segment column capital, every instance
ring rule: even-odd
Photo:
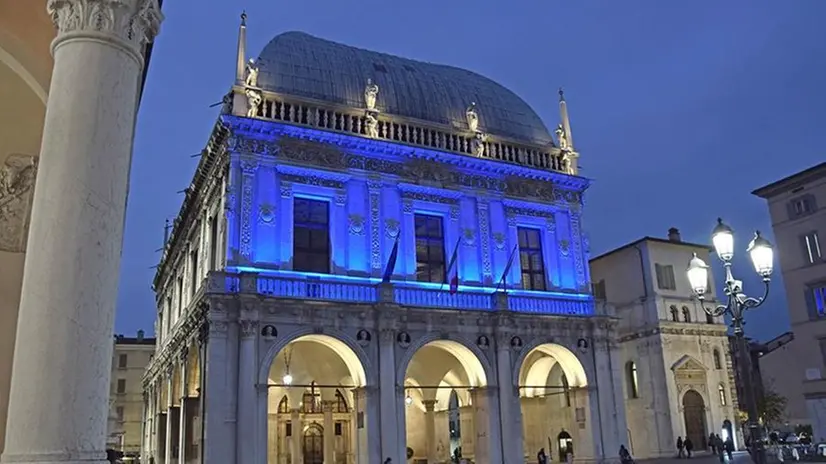
[[[59,32],[52,46],[54,48],[64,40],[80,36],[92,36],[111,39],[125,46],[140,57],[146,44],[152,41],[159,32],[163,17],[157,0],[47,0],[47,11]]]
[[[422,400],[423,405],[424,405],[427,412],[431,412],[434,411],[437,400]]]

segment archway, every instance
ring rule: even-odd
[[[734,444],[734,448],[737,449],[737,437],[735,433],[734,434],[734,429],[731,421],[727,419],[723,421],[722,430],[722,434],[721,438],[725,443],[730,437]]]
[[[489,444],[486,440],[489,423],[487,412],[487,373],[479,358],[466,346],[456,341],[434,340],[416,350],[406,367],[404,380],[405,390],[405,417],[407,451],[411,461],[434,463],[439,462],[448,462],[453,458],[465,458],[475,462],[487,462]]]
[[[572,351],[560,345],[548,343],[537,346],[526,354],[519,369],[518,384],[522,417],[523,439],[523,450],[528,459],[536,454],[540,449],[544,449],[549,456],[555,456],[563,463],[568,453],[575,454],[580,451],[580,457],[591,456],[593,447],[593,438],[586,425],[589,409],[589,393],[587,376],[583,365]]]
[[[269,464],[321,464],[325,462],[367,462],[367,431],[364,426],[366,411],[366,373],[358,355],[343,341],[328,335],[311,334],[298,337],[282,348],[275,356],[270,366],[268,382],[268,435],[267,458]]]
[[[684,394],[682,403],[683,407],[686,437],[691,439],[695,450],[706,449],[707,445],[707,432],[705,416],[705,405],[702,397],[696,390],[690,389]]]

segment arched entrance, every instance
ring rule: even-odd
[[[467,347],[456,341],[438,340],[426,344],[417,350],[408,364],[405,373],[405,419],[408,454],[412,454],[411,460],[430,463],[448,462],[453,458],[464,458],[477,462],[487,462],[489,444],[485,439],[490,435],[484,431],[489,425],[487,410],[487,376],[484,368],[478,357]]]
[[[364,426],[366,413],[365,370],[355,352],[342,341],[329,335],[312,334],[299,337],[290,342],[276,354],[270,367],[268,383],[268,435],[267,464],[322,464],[326,462],[341,462],[354,463],[367,462],[367,431]]]
[[[734,443],[736,450],[737,448],[737,437],[734,431],[732,423],[730,420],[727,419],[723,421],[722,432],[721,438],[724,442],[731,438]]]
[[[592,455],[592,436],[586,425],[589,408],[589,397],[587,377],[583,366],[575,354],[561,345],[548,343],[537,346],[526,355],[520,368],[518,382],[522,419],[524,455],[529,459],[543,448],[549,456],[555,456],[563,463],[568,453],[575,454],[575,444],[583,457]]]
[[[686,437],[691,439],[695,450],[706,449],[707,445],[707,432],[705,416],[705,405],[702,397],[696,390],[690,389],[684,394],[682,403],[684,415]]]

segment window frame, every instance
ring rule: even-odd
[[[657,263],[655,263],[655,271],[657,283],[657,288],[660,290],[666,290],[673,291],[677,290],[675,273],[674,272],[674,266]]]
[[[625,366],[626,372],[627,395],[628,399],[637,399],[640,397],[639,392],[639,387],[638,370],[635,361],[628,361]]]
[[[805,300],[810,320],[814,320],[826,317],[826,281],[817,281],[806,284],[804,291]]]
[[[443,283],[447,281],[447,260],[446,237],[447,233],[444,216],[436,212],[414,212],[413,217],[415,277],[417,282]],[[427,251],[425,260],[420,260],[419,247],[421,241]],[[424,220],[424,234],[420,236],[418,223],[419,219]],[[440,247],[441,252],[431,256],[431,251],[434,246]],[[441,231],[437,234],[433,234],[430,229],[435,223],[439,225],[433,229]]]
[[[721,370],[722,368],[722,363],[720,351],[716,348],[714,348],[712,352],[713,359],[713,363],[715,370]]]
[[[292,270],[298,272],[330,274],[332,269],[332,209],[329,200],[299,195],[294,195],[293,200],[292,234],[293,238],[292,249]],[[306,222],[300,222],[295,214],[299,203],[307,203],[308,218]],[[323,206],[325,213],[326,222],[312,221],[313,208]],[[318,247],[313,240],[314,233],[320,231],[326,233],[326,243]],[[299,231],[307,233],[308,246],[299,245],[296,236]],[[323,262],[319,267],[312,267]],[[314,259],[319,261],[314,263]]]
[[[520,272],[520,282],[523,290],[536,291],[548,291],[547,274],[547,270],[545,265],[542,235],[542,230],[536,227],[524,226],[516,226],[517,240],[517,246],[519,254]],[[534,234],[538,245],[535,247],[530,246],[530,238],[529,234]],[[539,268],[534,267],[532,259],[538,256]],[[528,269],[523,265],[523,254],[527,257]],[[539,281],[542,285],[536,285],[535,277],[542,277]],[[523,248],[523,233],[525,238],[525,245]],[[525,276],[529,276],[529,281],[526,282]]]
[[[128,354],[124,353],[119,353],[118,356],[118,369],[126,369],[128,366]]]
[[[126,379],[124,378],[118,378],[116,382],[116,394],[125,394],[126,392]]]
[[[816,230],[812,230],[800,236],[801,246],[805,265],[817,264],[823,261],[822,247],[820,243],[819,236]]]
[[[718,399],[720,403],[720,406],[727,406],[728,402],[724,384],[720,383],[719,385],[718,383]]]

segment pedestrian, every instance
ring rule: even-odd
[[[390,457],[387,457],[384,462],[383,464],[392,464],[392,461]]]
[[[686,457],[690,459],[692,455],[693,445],[693,444],[692,440],[688,437],[687,436],[684,442],[684,446],[686,451]]]
[[[712,432],[709,436],[708,442],[711,449],[712,454],[717,454],[717,443],[715,437],[715,436]]]
[[[679,458],[683,458],[684,444],[682,439],[683,438],[678,436],[676,443],[676,446],[678,450],[678,454],[677,457]]]
[[[632,464],[634,463],[633,459],[630,454],[630,453],[624,445],[621,445],[619,452],[619,456],[621,460],[621,464]]]
[[[793,446],[792,449],[792,456],[795,461],[799,461],[800,459],[800,457],[798,449],[796,446]]]
[[[538,464],[546,464],[548,463],[547,456],[543,446],[539,451],[537,455],[537,460]]]

